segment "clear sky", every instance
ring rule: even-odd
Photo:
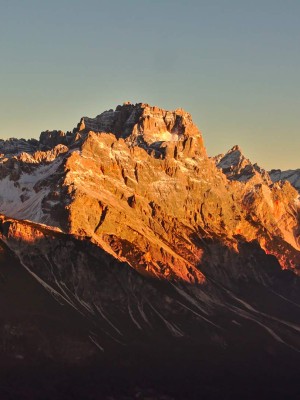
[[[83,115],[94,116],[125,101],[146,102],[168,109],[183,108],[192,113],[194,120],[202,131],[209,155],[225,152],[235,144],[239,144],[245,155],[265,168],[300,168],[299,150],[300,146],[300,0],[118,0],[0,0],[0,113],[1,119],[0,138],[15,137],[38,137],[41,130],[52,129],[71,130]]]

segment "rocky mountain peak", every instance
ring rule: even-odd
[[[126,101],[123,105],[117,106],[115,110],[109,110],[102,113],[94,118],[84,117],[82,118],[74,131],[81,134],[91,131],[98,133],[111,133],[118,138],[123,138],[130,147],[139,146],[150,150],[154,150],[161,154],[165,152],[162,148],[166,147],[166,143],[184,143],[188,142],[189,147],[193,146],[198,148],[197,154],[204,156],[206,153],[203,143],[201,133],[192,120],[191,115],[187,112],[180,108],[173,111],[168,111],[161,108],[144,103],[138,103],[134,105]]]
[[[228,179],[233,180],[237,180],[242,182],[246,182],[250,180],[255,180],[259,183],[264,182],[270,185],[271,180],[267,172],[255,163],[254,164],[248,159],[244,155],[241,149],[238,145],[234,145],[225,155],[221,154],[213,158],[218,168],[226,175]]]
[[[223,170],[225,174],[225,170],[230,169],[229,170],[233,168],[231,167],[236,167],[241,165],[244,161],[250,161],[243,156],[241,148],[237,145],[235,145],[225,154],[220,154],[215,157],[214,158],[216,162],[218,167]]]
[[[71,234],[90,238],[119,260],[125,260],[146,274],[200,282],[203,278],[196,268],[201,258],[201,240],[219,237],[221,242],[230,238],[230,247],[236,247],[238,242],[237,235],[247,241],[257,239],[262,247],[278,257],[283,267],[297,269],[300,261],[297,224],[298,212],[297,193],[288,185],[272,185],[267,173],[244,156],[239,146],[235,146],[224,155],[217,156],[213,161],[207,157],[200,131],[193,122],[190,114],[181,109],[170,111],[143,103],[133,104],[126,102],[93,118],[83,117],[74,132],[48,131],[42,133],[39,141],[34,142],[34,149],[6,159],[0,165],[0,211],[8,216],[58,227]],[[282,247],[279,256],[271,238],[265,232],[281,237]],[[282,254],[289,254],[286,260],[281,258]]]
[[[103,368],[97,365],[96,380],[105,369],[115,380],[108,363],[111,358],[118,366],[120,359],[131,376],[135,370],[128,363],[128,357],[144,360],[144,355],[156,356],[149,364],[149,377],[157,368],[159,355],[166,349],[164,371],[173,364],[179,372],[191,357],[191,377],[198,369],[202,375],[211,359],[216,366],[227,356],[230,360],[229,367],[221,365],[221,376],[234,365],[245,365],[248,373],[250,369],[244,350],[254,355],[253,370],[260,364],[259,354],[266,352],[266,371],[270,374],[271,354],[285,354],[289,361],[291,354],[299,354],[300,232],[300,204],[298,192],[287,182],[271,182],[266,172],[246,158],[238,145],[211,160],[207,157],[200,132],[193,122],[190,114],[181,109],[169,111],[142,103],[134,105],[128,102],[93,118],[83,117],[74,132],[42,131],[39,141],[12,140],[0,142],[0,199],[0,297],[2,301],[0,333],[0,364],[7,372],[7,360],[27,367],[31,359],[39,365],[61,361],[62,365],[87,365],[101,359],[99,355],[103,353]],[[194,355],[206,353],[208,357],[200,364]],[[272,171],[273,178],[280,179],[285,172]],[[297,183],[297,175],[284,175]],[[179,356],[178,363],[172,362],[173,355]],[[238,355],[232,364],[232,354]],[[127,398],[147,398],[140,395]],[[282,397],[296,398],[285,393]]]

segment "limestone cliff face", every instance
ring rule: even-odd
[[[246,159],[238,147],[234,147],[224,156],[219,156],[214,160],[207,157],[201,133],[193,122],[190,114],[181,109],[168,111],[141,103],[135,105],[127,103],[92,118],[84,117],[73,131],[66,134],[60,131],[43,132],[33,151],[4,158],[1,165],[2,177],[0,184],[3,194],[0,198],[0,210],[8,216],[40,222],[56,227],[72,234],[88,238],[119,260],[126,261],[142,274],[169,279],[183,279],[190,282],[201,282],[205,280],[200,267],[203,261],[203,241],[212,239],[237,252],[240,242],[257,241],[264,250],[277,257],[282,267],[298,270],[300,262],[298,237],[299,206],[298,193],[287,183],[272,184],[268,173]]]
[[[288,183],[273,185],[267,173],[256,166],[252,166],[241,153],[239,148],[235,148],[215,166],[214,160],[209,159],[203,149],[202,138],[187,113],[180,111],[180,116],[185,120],[180,125],[188,124],[176,140],[165,136],[166,128],[173,132],[175,127],[165,125],[164,118],[169,113],[154,107],[125,105],[126,118],[121,117],[123,108],[102,114],[94,120],[88,120],[84,129],[93,128],[102,132],[88,132],[79,152],[73,152],[65,164],[66,172],[65,186],[69,188],[70,203],[67,207],[68,219],[65,229],[75,234],[85,235],[103,246],[113,255],[129,262],[142,273],[168,278],[178,276],[192,282],[202,280],[197,271],[197,267],[202,261],[202,250],[199,244],[203,239],[216,238],[231,249],[237,249],[240,240],[248,242],[256,239],[267,252],[276,255],[283,268],[297,269],[300,261],[298,238],[298,194]],[[137,140],[137,131],[142,137],[144,120],[151,121],[146,132],[156,138],[156,142]],[[124,122],[124,130],[118,131],[114,125],[118,119],[134,121],[133,114],[138,122],[128,128],[128,123]],[[230,171],[229,180],[219,169],[221,164]],[[245,175],[245,169],[249,172],[246,179],[233,179]],[[114,133],[103,132],[104,128],[107,132],[111,129]]]
[[[178,142],[179,148],[186,148],[187,153],[194,151],[199,155],[206,155],[205,150],[200,132],[193,122],[190,114],[181,109],[173,111],[167,111],[157,107],[152,107],[147,104],[142,103],[134,105],[129,103],[122,106],[118,106],[115,111],[113,110],[106,111],[95,118],[83,117],[77,127],[78,133],[93,131],[111,133],[117,138],[123,138],[131,146],[138,145],[145,148],[154,150],[154,154],[157,154],[163,157],[164,151],[161,145],[164,142]]]
[[[151,377],[159,363],[163,372],[171,367],[181,376],[182,365],[189,365],[190,371],[203,372],[209,364],[214,372],[219,364],[222,377],[225,370],[245,364],[251,359],[255,368],[262,363],[268,372],[271,365],[280,365],[279,372],[294,370],[284,368],[291,359],[299,366],[300,294],[299,202],[298,192],[286,181],[271,182],[269,174],[245,158],[238,147],[213,160],[207,156],[201,133],[194,124],[190,115],[182,110],[168,111],[142,104],[125,104],[93,118],[84,117],[72,132],[51,131],[42,133],[40,141],[0,143],[0,147],[9,149],[0,159],[0,281],[4,301],[11,307],[16,307],[14,288],[26,276],[33,279],[20,287],[18,310],[11,318],[0,306],[0,317],[3,328],[0,332],[0,366],[8,360],[15,366],[17,355],[25,367],[36,358],[44,365],[53,362],[97,366],[97,373],[109,369],[113,363],[134,366],[128,373],[134,375],[145,362],[136,361],[136,353],[153,361],[149,368]],[[7,284],[12,256],[21,276]],[[33,323],[24,323],[23,310],[31,312]],[[41,310],[49,308],[51,312],[44,318],[40,317]],[[28,346],[20,346],[19,337],[27,339]],[[54,320],[58,322],[52,331],[47,330]]]
[[[244,236],[249,240],[252,238],[258,240],[263,249],[272,254],[276,255],[283,268],[291,268],[297,271],[299,264],[299,196],[297,192],[287,180],[276,180],[256,164],[252,164],[243,154],[239,146],[235,146],[224,155],[220,155],[213,158],[216,165],[226,176],[232,183],[235,188],[236,195],[240,194],[239,201],[247,214],[237,227],[237,232]]]

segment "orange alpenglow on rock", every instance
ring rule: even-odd
[[[208,158],[201,134],[190,114],[181,109],[169,111],[142,103],[134,105],[127,102],[113,110],[106,111],[94,118],[83,117],[73,132],[51,131],[42,132],[39,140],[12,139],[0,142],[0,241],[1,286],[3,330],[0,334],[0,364],[6,372],[7,365],[25,366],[27,378],[28,365],[59,365],[60,378],[67,365],[77,368],[90,372],[95,368],[95,377],[99,386],[99,372],[108,371],[115,381],[114,368],[117,363],[116,377],[130,373],[129,382],[140,372],[141,382],[145,381],[145,366],[149,360],[149,376],[161,378],[167,370],[173,388],[175,372],[182,382],[182,365],[187,366],[194,381],[200,382],[196,398],[203,394],[203,372],[208,371],[208,389],[213,377],[222,377],[228,369],[236,386],[236,376],[248,379],[250,370],[272,378],[272,394],[276,367],[279,377],[286,371],[289,379],[298,382],[300,305],[299,193],[288,181],[279,179],[284,173],[274,172],[270,174],[246,158],[237,145],[224,155]],[[242,380],[241,399],[244,394],[246,380]],[[286,370],[292,358],[295,367]],[[100,388],[96,395],[104,399]],[[290,378],[291,371],[295,371],[295,378]]]
[[[87,237],[119,260],[126,261],[142,274],[171,279],[179,279],[191,282],[205,282],[204,274],[198,266],[212,263],[205,256],[207,248],[216,240],[223,246],[237,252],[240,241],[249,242],[256,240],[263,249],[276,256],[283,268],[297,269],[300,262],[298,220],[298,192],[287,182],[273,184],[267,172],[245,158],[237,145],[225,155],[218,156],[213,159],[208,158],[201,133],[193,122],[190,114],[181,109],[169,111],[143,103],[135,104],[126,102],[114,110],[106,111],[94,118],[83,117],[73,132],[47,131],[42,133],[39,141],[33,142],[30,151],[16,152],[2,160],[1,176],[11,178],[0,181],[0,188],[4,194],[0,204],[0,211],[11,217],[30,220],[56,227],[80,237]]]

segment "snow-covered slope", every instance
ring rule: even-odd
[[[8,175],[0,181],[0,212],[8,216],[20,219],[26,219],[35,222],[48,223],[46,224],[52,225],[54,221],[51,221],[48,208],[54,207],[56,203],[55,200],[48,199],[51,190],[53,178],[55,178],[57,172],[63,161],[61,157],[48,164],[37,165],[30,173],[20,172],[19,179],[13,180],[10,175]]]

